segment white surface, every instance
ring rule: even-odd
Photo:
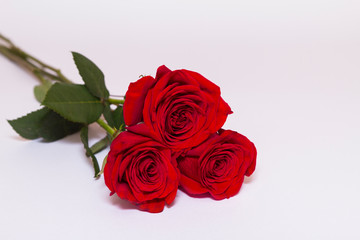
[[[256,144],[258,151],[258,164],[254,175],[246,181],[238,195],[228,200],[216,201],[207,198],[195,199],[179,191],[174,205],[160,214],[151,214],[134,209],[126,202],[110,196],[103,179],[93,180],[91,163],[85,156],[77,134],[55,143],[22,140],[4,120],[15,118],[39,107],[32,95],[32,88],[37,81],[0,56],[1,110],[0,239],[287,239],[359,239],[360,206],[360,124],[360,3],[354,0],[324,1],[313,0],[235,1],[69,1],[24,1],[2,0],[0,11],[0,32],[12,39],[20,46],[47,62],[61,68],[66,75],[77,82],[81,82],[70,54],[71,49],[80,52],[95,61],[105,74],[108,87],[113,94],[124,94],[130,81],[135,81],[140,74],[154,74],[159,65],[165,64],[172,69],[184,68],[198,71],[221,87],[223,96],[234,111],[224,126],[246,135]],[[101,137],[101,132],[96,126],[92,126],[93,137]]]

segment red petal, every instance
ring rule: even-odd
[[[176,196],[177,190],[177,189],[173,191],[165,198],[165,200],[166,204],[170,205],[174,200]]]
[[[143,117],[142,115],[144,104],[145,99],[148,91],[153,87],[156,81],[152,76],[146,76],[133,83],[130,83],[128,90],[126,94],[126,97],[123,108],[125,124],[129,126],[134,125],[142,121]]]
[[[220,97],[220,100],[218,108],[216,123],[216,129],[215,131],[219,130],[224,124],[226,120],[228,115],[232,113],[233,113],[229,105]]]
[[[126,128],[128,132],[134,134],[138,134],[134,136],[136,136],[140,135],[145,137],[152,138],[153,136],[153,135],[150,129],[146,124],[142,123],[140,124],[139,124],[132,126]]]
[[[180,184],[187,193],[194,195],[204,194],[205,193],[209,191],[200,184],[200,183],[195,181],[190,178],[186,177],[185,175],[181,175],[180,180]]]
[[[215,84],[200,74],[196,72],[185,70],[181,70],[185,72],[198,82],[199,84],[200,89],[208,93],[214,97],[215,99],[219,97],[220,95],[220,88]]]
[[[157,71],[155,79],[157,80],[167,73],[172,71],[164,65],[163,65],[161,66],[157,69]]]
[[[253,146],[252,150],[253,152],[251,160],[251,163],[247,170],[245,174],[247,176],[249,176],[254,172],[256,165],[257,152],[256,148],[254,144],[252,144]]]
[[[158,213],[163,211],[165,205],[165,201],[163,200],[160,200],[156,201],[152,201],[144,203],[139,204],[140,209],[148,211],[152,213]]]

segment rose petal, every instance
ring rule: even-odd
[[[214,97],[216,100],[220,95],[220,89],[217,85],[210,81],[200,74],[199,73],[187,70],[181,70],[183,71],[197,81],[201,89],[202,90],[208,93]]]
[[[209,189],[204,188],[199,182],[195,181],[188,177],[182,174],[180,178],[180,184],[185,191],[190,194],[196,195],[203,194],[209,191],[207,190]]]
[[[127,93],[126,91],[126,96],[123,108],[124,118],[125,124],[128,126],[135,125],[143,120],[142,111],[143,113],[144,103],[147,93],[154,85],[156,81],[153,77],[149,76],[145,76],[137,81],[130,84]]]
[[[137,201],[132,193],[130,188],[129,187],[127,183],[121,183],[117,182],[116,185],[116,192],[117,194],[121,199],[125,199],[130,201],[131,202],[135,202]]]
[[[227,190],[226,193],[226,198],[229,198],[236,195],[240,190],[244,179],[244,177],[241,177],[237,182],[231,185],[230,186]]]
[[[154,138],[155,136],[152,132],[150,128],[146,124],[142,123],[141,124],[133,125],[135,126],[130,126],[126,128],[128,132],[130,132],[134,134],[149,137]]]
[[[224,124],[226,120],[228,115],[233,113],[229,105],[220,97],[220,100],[218,108],[218,112],[217,114],[215,131],[218,131]]]
[[[151,212],[152,213],[158,213],[163,211],[165,205],[165,201],[163,200],[155,200],[153,201],[149,201],[144,203],[140,203],[139,206],[140,209]]]
[[[165,199],[166,204],[170,205],[175,199],[177,192],[177,187],[176,190],[172,191]]]
[[[257,152],[256,148],[254,144],[252,144],[253,154],[251,157],[251,163],[246,172],[245,175],[248,176],[252,175],[253,171],[254,172],[256,165]]]
[[[157,71],[155,79],[157,80],[159,79],[167,73],[172,71],[164,65],[163,65],[161,66],[157,69]]]

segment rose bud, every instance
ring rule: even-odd
[[[171,204],[175,198],[178,186],[179,178],[179,172],[176,166],[177,164],[175,159],[172,155],[171,150],[159,143],[145,136],[139,135],[126,131],[119,134],[113,141],[111,145],[104,171],[105,184],[111,190],[111,195],[115,193],[121,198],[128,200],[139,207],[140,209],[155,213],[163,211],[165,204]]]
[[[236,132],[229,130],[221,130],[217,133],[212,135],[204,142],[200,145],[192,149],[184,156],[178,157],[178,167],[181,173],[180,181],[180,185],[185,191],[191,195],[198,195],[206,193],[210,193],[213,198],[218,200],[231,197],[238,193],[244,180],[244,176],[250,176],[255,169],[257,152],[253,143],[249,141],[246,137]]]
[[[175,150],[188,149],[199,144],[221,128],[226,120],[228,114],[232,113],[230,106],[220,97],[220,88],[216,85],[198,73],[186,70],[178,70],[172,71],[164,66],[160,66],[157,71],[156,77],[146,76],[129,85],[124,105],[124,120],[129,130],[136,132],[138,127],[137,123],[144,122],[149,129],[150,134],[158,141]]]

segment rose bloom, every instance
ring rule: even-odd
[[[218,200],[231,197],[235,195],[239,192],[245,176],[250,176],[255,169],[257,152],[253,143],[249,141],[246,137],[236,132],[229,130],[220,130],[219,133],[213,134],[202,144],[192,149],[184,156],[178,157],[178,167],[181,173],[180,184],[185,191],[191,195],[198,195],[206,193],[210,193],[213,198]]]
[[[171,150],[159,143],[145,136],[139,135],[126,131],[119,134],[113,141],[111,145],[104,171],[105,184],[111,190],[111,195],[115,193],[121,198],[128,200],[134,204],[139,206],[140,209],[155,213],[160,212],[164,209],[165,203],[169,205],[173,202],[178,188],[179,176],[179,172],[176,166],[177,164],[175,159],[172,155]]]
[[[135,132],[143,132],[144,125],[135,125],[140,122],[144,122],[153,138],[174,150],[188,149],[199,144],[221,128],[226,120],[228,114],[232,113],[231,109],[225,101],[220,97],[220,88],[216,85],[198,73],[186,70],[178,70],[172,71],[164,66],[160,66],[157,71],[156,77],[146,76],[129,85],[124,105],[124,115],[125,125],[130,126],[128,129]]]

